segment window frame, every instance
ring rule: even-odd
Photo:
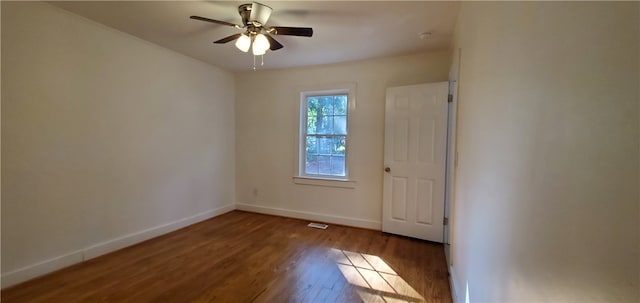
[[[332,86],[335,88],[307,90],[299,90],[298,112],[299,122],[297,131],[298,137],[296,147],[298,156],[296,168],[296,175],[294,178],[294,183],[313,185],[340,187],[354,187],[355,183],[352,178],[353,177],[350,162],[352,150],[352,123],[355,106],[355,85],[352,84]],[[347,109],[346,114],[347,126],[345,138],[345,176],[310,174],[305,173],[306,146],[307,126],[307,98],[317,96],[332,96],[335,95],[347,95]],[[341,134],[332,134],[332,136],[338,136]]]

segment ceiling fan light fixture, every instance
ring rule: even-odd
[[[237,40],[235,44],[236,47],[243,52],[248,52],[249,49],[251,45],[251,39],[248,35],[244,34],[242,34]]]
[[[277,35],[311,37],[313,34],[313,28],[307,27],[265,26],[273,10],[269,6],[255,2],[239,5],[238,12],[242,20],[242,25],[227,22],[194,15],[189,17],[192,19],[221,25],[230,26],[239,29],[244,29],[244,33],[236,33],[215,41],[216,44],[224,44],[236,40],[235,45],[241,52],[248,52],[251,47],[252,50],[255,70],[255,61],[257,56],[263,57],[267,50],[275,51],[283,48],[282,44],[272,37],[272,35]],[[262,61],[261,65],[265,64]]]
[[[255,55],[263,55],[267,52],[265,51],[270,48],[270,44],[268,40],[264,34],[257,34],[254,39],[252,48],[254,56]]]

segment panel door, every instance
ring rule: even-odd
[[[383,196],[383,231],[387,232],[437,242],[443,242],[443,229],[446,147],[448,82],[388,88],[386,94],[384,160],[385,164]]]

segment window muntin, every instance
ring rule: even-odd
[[[348,109],[349,103],[348,92],[341,93],[313,94],[303,94],[301,107],[303,120],[301,127],[301,151],[302,159],[299,173],[304,176],[325,178],[344,179],[348,178],[347,161]]]

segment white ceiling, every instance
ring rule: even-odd
[[[275,51],[268,51],[264,58],[263,69],[282,68],[343,62],[407,54],[447,48],[451,41],[458,9],[457,2],[437,2],[359,1],[355,2],[321,1],[260,1],[274,9],[267,26],[313,27],[314,37],[274,36],[285,48]],[[213,45],[213,41],[242,31],[231,27],[189,19],[192,14],[242,25],[237,6],[251,1],[68,1],[61,2],[55,1],[51,4],[119,30],[230,71],[252,70],[253,60],[251,53],[243,53],[236,49],[233,42]],[[421,40],[418,36],[423,32],[432,32],[431,36]]]

